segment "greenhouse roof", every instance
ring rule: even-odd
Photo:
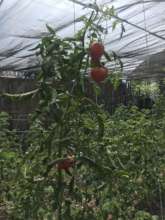
[[[48,24],[57,30],[58,34],[62,36],[72,36],[78,28],[79,30],[80,24],[75,22],[77,18],[85,14],[89,13],[91,0],[9,0],[11,1],[1,0],[0,7],[0,24],[1,28],[0,39],[0,71],[12,71],[25,70],[30,67],[38,67],[38,65],[35,53],[32,49],[47,32],[46,24]],[[120,40],[121,28],[119,24],[113,32],[112,29],[111,24],[108,24],[109,30],[108,34],[105,37],[104,43],[107,50],[116,52],[118,56],[120,56],[124,65],[124,74],[126,78],[138,78],[159,77],[163,77],[165,73],[165,69],[163,65],[165,56],[165,0],[129,0],[125,1],[119,0],[98,0],[97,2],[100,4],[114,5],[116,10],[118,19],[122,21],[124,25],[125,31],[122,38]]]

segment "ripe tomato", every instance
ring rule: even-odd
[[[103,54],[104,54],[104,47],[101,43],[95,42],[91,44],[90,49],[90,53],[91,57],[94,62],[98,62]]]
[[[63,170],[68,171],[69,169],[69,168],[73,167],[73,166],[75,162],[74,158],[68,158],[58,163],[58,167],[57,165],[58,170]]]
[[[97,68],[92,68],[91,71],[91,76],[94,81],[99,82],[106,80],[105,79],[108,75],[108,69],[104,67],[95,67]]]

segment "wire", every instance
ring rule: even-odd
[[[76,6],[74,1],[73,2],[74,15],[74,36],[76,33]]]
[[[147,31],[145,37],[146,43],[147,57],[147,61],[146,66],[149,67],[149,43],[148,39],[148,35]],[[143,9],[144,19],[144,26],[145,30],[147,30],[146,15],[145,4],[144,0],[142,0]]]

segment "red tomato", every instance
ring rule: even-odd
[[[90,46],[90,54],[93,61],[98,62],[103,54],[104,54],[104,47],[101,43],[95,42]]]
[[[108,75],[108,69],[104,67],[95,67],[97,68],[92,68],[91,71],[91,76],[94,81],[99,82],[104,81]]]
[[[74,163],[74,160],[69,158],[67,159],[66,159],[58,163],[58,170],[67,170],[65,171],[69,170],[69,168],[73,167]]]

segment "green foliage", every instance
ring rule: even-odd
[[[102,120],[104,122],[105,130],[103,138],[98,141],[97,130],[97,120],[92,120],[90,109],[85,102],[83,106],[88,109],[89,113],[84,111],[73,114],[71,110],[69,124],[65,129],[70,128],[65,134],[60,137],[62,131],[58,131],[58,127],[53,123],[47,128],[45,124],[37,118],[30,130],[27,142],[29,146],[25,155],[18,150],[13,152],[13,140],[5,142],[10,139],[7,127],[6,115],[1,113],[1,130],[3,134],[0,141],[6,145],[1,147],[1,152],[5,152],[6,146],[9,154],[1,159],[1,198],[8,208],[8,213],[15,219],[56,219],[55,214],[58,209],[60,198],[62,205],[62,219],[68,218],[69,219],[105,219],[110,212],[114,219],[119,219],[123,220],[130,219],[140,220],[159,219],[155,216],[152,216],[149,212],[155,205],[160,203],[159,194],[165,190],[164,159],[164,131],[165,127],[164,112],[159,112],[160,100],[152,112],[144,110],[141,111],[134,107],[129,108],[123,107],[118,108],[113,116],[109,116],[105,114],[101,114]],[[58,145],[63,148],[62,157],[66,157],[67,151],[72,151],[76,156],[76,164],[74,168],[70,170],[70,174],[62,171],[62,178],[60,184],[60,196],[58,181],[59,174],[54,159],[58,159]],[[75,127],[76,114],[80,123]],[[72,105],[73,110],[76,107]],[[52,165],[48,168],[52,161]]]
[[[136,95],[136,94],[150,97],[155,98],[159,95],[160,91],[158,82],[150,81],[135,81],[137,80],[134,81],[130,84],[132,84],[133,91],[135,95]]]
[[[135,220],[155,220],[159,218],[156,216],[151,216],[148,212],[142,211],[138,211],[135,216]]]
[[[10,187],[15,185],[15,178],[18,174],[17,165],[19,162],[19,158],[21,154],[19,150],[19,143],[18,138],[14,130],[11,134],[11,132],[9,129],[9,117],[7,113],[1,111],[0,116],[0,203],[4,203],[3,202],[8,200],[9,193]],[[2,204],[5,206],[8,204]]]
[[[112,183],[105,192],[108,197],[105,201],[106,205],[110,199],[112,202],[109,208],[110,212],[122,219],[132,219],[138,209],[150,210],[156,204],[156,200],[160,204],[159,198],[160,188],[164,191],[164,183],[165,177],[163,173],[165,160],[164,159],[164,120],[159,120],[156,116],[151,114],[151,112],[145,110],[140,112],[135,106],[129,109],[121,106],[107,123],[107,133],[104,138],[104,143],[107,153],[107,161],[103,160],[108,164],[109,163],[114,172],[110,179]],[[137,217],[134,219],[151,219],[149,218]],[[113,204],[115,200],[115,209]]]

